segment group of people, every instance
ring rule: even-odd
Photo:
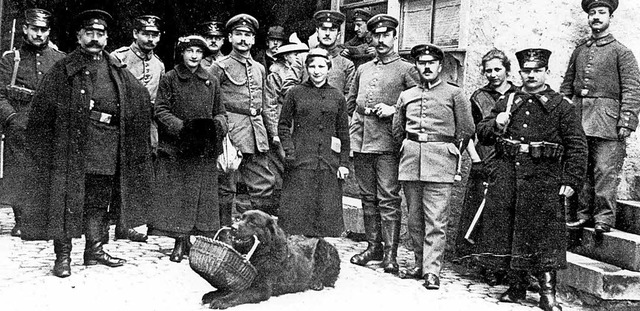
[[[574,51],[559,94],[546,84],[551,51],[539,47],[516,52],[523,84],[520,88],[508,81],[511,65],[508,55],[495,48],[482,57],[481,70],[489,82],[467,99],[463,89],[441,78],[445,57],[443,50],[433,44],[420,44],[411,48],[411,63],[396,53],[398,19],[358,9],[352,14],[357,37],[338,45],[345,14],[325,9],[314,14],[318,46],[311,49],[294,36],[287,40],[281,25],[268,28],[268,49],[255,58],[250,54],[260,23],[248,14],[238,14],[224,24],[217,21],[202,23],[203,32],[178,39],[175,68],[167,72],[153,51],[161,37],[161,19],[150,14],[136,18],[132,44],[108,54],[105,49],[111,15],[101,10],[87,10],[76,17],[79,48],[67,55],[48,45],[49,13],[39,8],[25,11],[24,46],[5,55],[0,63],[0,79],[8,88],[0,90],[0,118],[7,141],[7,168],[12,160],[16,170],[6,169],[4,181],[20,194],[11,198],[17,225],[11,233],[27,240],[53,240],[56,257],[53,272],[58,277],[70,276],[71,239],[86,234],[84,265],[121,266],[125,261],[105,253],[101,246],[108,242],[109,218],[116,219],[116,237],[145,242],[147,237],[132,228],[146,224],[150,233],[176,238],[170,260],[180,262],[189,251],[189,235],[213,236],[220,227],[231,224],[234,199],[240,182],[245,185],[251,207],[278,217],[278,223],[287,233],[311,236],[339,236],[344,229],[341,204],[342,182],[349,174],[350,152],[362,202],[367,248],[349,259],[356,266],[379,260],[385,272],[423,280],[426,289],[439,289],[452,189],[460,176],[463,151],[473,160],[458,241],[461,256],[472,257],[486,269],[486,276],[502,275],[510,286],[499,300],[512,303],[526,298],[527,276],[535,276],[540,286],[540,307],[545,310],[562,310],[555,298],[555,272],[566,267],[566,228],[593,224],[598,235],[607,232],[614,224],[615,191],[624,153],[624,141],[637,126],[640,107],[640,78],[634,55],[612,37],[608,27],[618,0],[582,0],[593,36]],[[408,207],[408,230],[415,255],[415,266],[401,272],[396,258],[400,238],[401,188]],[[229,170],[218,156],[236,148],[241,158],[238,168]],[[566,219],[564,201],[573,202],[578,219]],[[226,38],[233,47],[229,55],[222,55],[220,49]],[[235,148],[223,147],[227,139]]]

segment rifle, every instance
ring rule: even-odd
[[[4,175],[4,147],[5,135],[1,133],[0,138],[0,179],[2,179]],[[4,53],[3,52],[3,56],[8,52],[12,51],[14,49],[15,33],[16,23],[16,19],[13,19],[12,24],[10,47],[8,51]],[[16,82],[15,81],[14,75],[13,74],[12,78],[12,82]],[[16,70],[13,71],[16,72]]]

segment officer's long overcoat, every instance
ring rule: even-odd
[[[481,235],[485,239],[477,239],[478,253],[494,255],[483,262],[493,265],[497,268],[510,268],[537,272],[561,269],[566,267],[566,243],[565,212],[559,192],[562,185],[569,185],[576,191],[581,188],[586,172],[587,155],[586,138],[580,122],[578,110],[570,101],[547,86],[546,90],[535,95],[522,92],[517,93],[511,111],[511,119],[505,134],[496,128],[496,115],[506,110],[508,98],[498,101],[491,114],[479,124],[477,134],[483,144],[494,144],[499,136],[527,143],[544,141],[563,145],[564,153],[561,159],[542,158],[534,159],[527,153],[519,153],[514,157],[507,156],[503,153],[498,153],[495,159],[496,169],[496,181],[488,187],[486,207],[494,213],[482,215],[483,229],[488,231]]]
[[[79,237],[82,233],[85,196],[85,181],[84,150],[89,119],[90,100],[93,92],[92,76],[86,68],[88,57],[78,49],[56,63],[43,79],[33,99],[27,127],[27,143],[30,174],[25,186],[25,208],[23,216],[23,239],[32,240]],[[119,195],[123,221],[133,227],[146,224],[146,212],[150,206],[152,174],[149,131],[151,118],[151,105],[148,91],[116,60],[103,51],[101,55],[109,61],[109,72],[118,93],[120,118],[118,163],[119,167]]]

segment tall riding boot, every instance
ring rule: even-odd
[[[538,274],[537,276],[540,286],[540,296],[539,307],[546,311],[561,311],[562,309],[560,305],[556,299],[556,271],[551,271],[549,272],[543,272]]]
[[[175,237],[175,242],[174,247],[169,259],[171,261],[179,263],[182,260],[185,253],[186,239],[188,238],[184,237],[177,237],[176,239]]]
[[[21,207],[13,206],[12,206],[14,214],[15,224],[11,231],[11,236],[18,237],[20,237],[21,233],[22,221],[22,211]]]
[[[71,239],[64,238],[66,239],[54,239],[54,251],[56,255],[56,259],[54,263],[53,274],[58,277],[63,278],[67,277],[71,275],[70,266],[71,261],[70,256],[71,251],[72,247],[72,243]]]
[[[528,285],[526,278],[526,271],[516,270],[518,271],[511,271],[508,276],[508,280],[510,287],[499,297],[499,301],[504,302],[517,303],[517,302],[526,298],[526,292]]]
[[[379,214],[371,215],[364,213],[364,221],[365,233],[368,244],[368,246],[366,250],[359,254],[354,255],[350,260],[351,263],[362,266],[366,265],[371,260],[383,260],[383,250],[381,241],[382,237],[381,230],[380,218]],[[363,206],[365,203],[363,200]]]
[[[381,266],[384,270],[384,272],[391,273],[397,273],[399,269],[399,266],[397,262],[397,251],[399,242],[400,228],[400,221],[382,221],[382,235],[384,243],[384,257]]]
[[[100,264],[112,267],[122,266],[126,261],[123,259],[112,257],[103,250],[103,245],[104,229],[107,224],[106,210],[97,208],[92,208],[86,211],[86,222],[85,226],[86,230],[85,234],[86,242],[84,254],[84,265],[93,265]]]

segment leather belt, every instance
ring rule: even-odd
[[[369,107],[365,107],[357,106],[356,108],[356,112],[362,115],[368,116],[375,115],[377,116],[377,111],[379,111],[375,108]]]
[[[105,124],[112,125],[118,125],[119,123],[119,117],[114,115],[94,110],[90,111],[89,119],[97,121]]]
[[[251,116],[256,116],[261,114],[262,112],[262,108],[248,108],[250,109],[243,108],[231,107],[226,111],[228,112],[246,115]]]
[[[584,88],[586,89],[579,89],[574,92],[578,97],[589,98],[589,97],[598,98],[604,98],[619,99],[621,95],[612,92],[600,91],[594,91]]]
[[[431,134],[423,133],[419,134],[415,133],[407,133],[406,137],[410,140],[418,142],[438,142],[455,143],[456,139],[452,136],[443,135],[439,134]]]

